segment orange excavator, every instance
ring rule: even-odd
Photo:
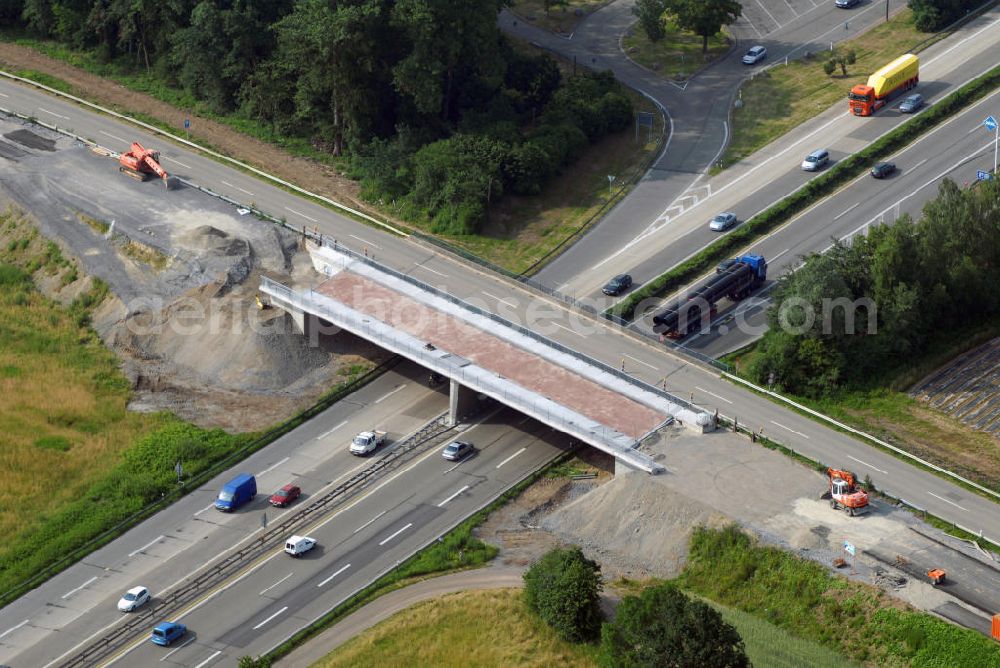
[[[848,471],[828,468],[829,488],[831,506],[834,510],[843,509],[851,516],[867,511],[869,504],[869,498],[867,492],[857,486],[856,476]]]
[[[139,181],[144,181],[154,174],[162,179],[167,189],[171,189],[174,185],[174,179],[160,166],[160,156],[158,151],[147,149],[137,142],[133,142],[129,150],[120,154],[119,159],[120,164],[119,171]]]

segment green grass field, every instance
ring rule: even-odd
[[[702,53],[702,38],[698,35],[681,30],[669,22],[666,27],[666,36],[658,42],[651,42],[638,25],[633,25],[623,38],[622,45],[629,57],[636,62],[656,72],[665,78],[673,80],[686,80],[706,64],[715,60],[726,54],[731,46],[725,34],[721,32],[709,39],[707,53]]]

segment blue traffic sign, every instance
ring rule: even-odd
[[[991,115],[986,118],[983,122],[983,124],[988,130],[993,131],[997,130],[998,124],[997,120]]]
[[[185,129],[189,129],[190,127],[190,119],[186,118],[184,120],[184,127]]]
[[[977,179],[983,181],[991,180],[992,176],[989,172],[983,170],[977,170]]]

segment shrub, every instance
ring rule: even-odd
[[[526,604],[557,632],[565,640],[576,642],[589,640],[597,637],[601,622],[599,595],[602,585],[600,578],[600,567],[596,562],[585,557],[578,546],[568,549],[555,549],[546,554],[524,574],[525,587],[524,592]]]

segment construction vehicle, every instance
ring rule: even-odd
[[[870,116],[898,94],[916,86],[919,80],[918,71],[919,62],[916,55],[906,53],[872,74],[865,85],[855,85],[848,94],[850,112],[857,116]]]
[[[147,149],[137,142],[133,142],[129,150],[119,155],[119,171],[139,181],[146,181],[150,176],[155,175],[161,178],[168,190],[173,188],[176,180],[168,174],[162,167],[160,163],[160,155],[158,151]]]
[[[681,339],[699,327],[703,317],[710,317],[715,314],[717,302],[726,297],[735,302],[745,298],[766,281],[767,263],[762,255],[743,255],[720,264],[715,274],[709,281],[652,318],[655,331],[672,339]]]
[[[857,486],[855,475],[848,471],[828,468],[829,488],[831,507],[836,510],[843,509],[851,516],[867,511],[869,504],[869,498],[867,492]]]
[[[931,581],[932,585],[936,586],[944,583],[946,579],[946,570],[939,568],[935,568],[928,571],[927,574]]]
[[[350,446],[350,452],[355,455],[363,456],[371,453],[384,443],[387,435],[385,431],[372,430],[361,432],[354,438]]]

